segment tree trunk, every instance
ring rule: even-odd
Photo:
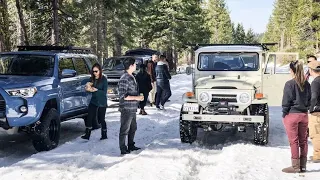
[[[122,54],[121,50],[122,51],[121,47],[122,43],[122,37],[120,33],[121,24],[120,23],[118,20],[117,13],[117,9],[115,9],[113,19],[113,32],[114,40],[113,55],[116,56],[121,56]]]
[[[96,43],[97,41],[97,54],[99,63],[102,64],[102,46],[103,48],[102,39],[102,8],[103,6],[100,0],[97,0],[96,3],[96,8],[97,12],[96,14],[97,18],[95,19],[97,19],[96,24],[97,35],[96,39],[97,37]]]
[[[102,29],[103,35],[103,46],[104,44],[103,51],[103,58],[108,58],[108,47],[107,32],[108,25],[107,24],[107,18],[108,18],[106,9],[104,7],[103,10],[103,31]]]
[[[11,49],[10,33],[9,28],[10,24],[9,20],[9,16],[8,9],[7,0],[0,0],[0,14],[2,18],[0,18],[0,39],[2,42],[2,46],[1,44],[2,51],[10,51]]]
[[[285,37],[284,30],[282,30],[281,37],[280,47],[280,51],[283,51],[284,47],[284,37],[285,39],[284,35]]]
[[[55,45],[59,45],[60,41],[59,43],[59,25],[58,21],[59,23],[58,10],[58,0],[52,0],[53,14],[53,35],[52,33],[53,37],[52,40],[53,40],[52,44]]]
[[[29,40],[27,35],[27,31],[24,19],[23,12],[20,5],[20,0],[16,0],[16,5],[20,21],[20,24],[23,31],[22,33],[23,33],[24,40],[24,44],[28,46],[29,44]]]

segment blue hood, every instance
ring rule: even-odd
[[[46,85],[53,84],[53,77],[32,76],[20,76],[4,75],[0,75],[0,88],[5,89],[23,88],[26,87],[37,87]]]

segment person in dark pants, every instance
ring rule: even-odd
[[[105,116],[107,104],[107,96],[106,98],[107,90],[107,81],[106,77],[102,75],[102,70],[101,66],[97,63],[93,65],[91,75],[90,81],[86,85],[86,91],[92,93],[91,101],[90,102],[88,108],[88,117],[87,117],[85,122],[86,128],[85,135],[81,136],[81,138],[89,140],[91,134],[92,126],[93,122],[98,118],[99,123],[101,123],[101,139],[99,140],[107,139],[107,127],[105,119]]]
[[[162,55],[161,55],[156,67],[156,83],[157,87],[156,102],[156,108],[162,110],[164,109],[164,105],[170,97],[171,96],[171,92],[169,80],[170,78],[171,80],[171,76],[168,70],[168,68],[165,62],[165,57]]]
[[[146,71],[146,66],[145,64],[141,64],[140,66],[140,70],[136,76],[136,78],[138,85],[139,89],[139,93],[142,93],[144,97],[144,100],[140,102],[139,106],[140,108],[140,112],[139,114],[143,115],[147,115],[144,108],[146,106],[147,98],[148,100],[148,95],[152,88],[151,80],[150,76]]]
[[[125,59],[123,63],[126,71],[121,77],[118,84],[119,100],[119,110],[121,114],[120,122],[121,122],[119,137],[119,145],[121,154],[127,154],[133,151],[141,149],[135,146],[134,138],[137,127],[136,118],[136,114],[139,102],[144,100],[144,96],[139,96],[138,85],[135,78],[132,73],[136,70],[135,58],[130,57]],[[125,142],[128,135],[128,146],[126,146]]]
[[[311,88],[309,83],[304,76],[303,62],[298,60],[290,63],[290,72],[293,78],[285,83],[282,102],[283,121],[287,135],[289,140],[291,152],[291,159],[292,165],[289,167],[283,169],[282,171],[286,173],[294,173],[305,172],[306,168],[308,148],[307,134],[308,124],[308,109],[310,105],[311,95]]]

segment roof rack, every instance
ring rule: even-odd
[[[264,49],[262,50],[269,50],[268,46],[273,46],[279,44],[277,43],[255,43],[249,44],[251,43],[247,44],[243,43],[244,44],[239,43],[241,44],[200,44],[196,43],[198,44],[186,44],[186,46],[190,46],[195,50],[196,50],[201,47],[206,46],[260,46]]]
[[[75,47],[73,46],[17,46],[19,52],[20,51],[57,51],[67,53],[72,53],[87,54],[92,53],[92,48]]]

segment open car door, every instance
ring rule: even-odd
[[[281,106],[282,102],[283,93],[283,89],[286,82],[292,78],[290,74],[290,69],[289,65],[291,61],[298,60],[299,56],[299,54],[298,53],[276,52],[269,52],[266,57],[264,72],[263,77],[263,92],[267,97],[269,106]]]

